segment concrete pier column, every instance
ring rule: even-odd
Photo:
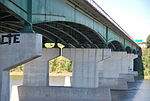
[[[43,48],[42,56],[33,60],[29,62],[24,65],[24,75],[23,86],[49,86],[49,60],[53,59],[54,58],[59,56],[59,48],[55,48],[49,49]]]
[[[122,60],[125,56],[127,53],[125,52],[112,52],[112,54],[111,58],[108,59],[103,62],[103,68],[104,74],[103,72],[103,77],[112,78],[118,78],[122,68],[121,69],[122,65]]]
[[[9,101],[10,97],[9,90],[10,85],[9,81],[9,70],[21,64],[26,63],[26,62],[31,60],[37,57],[41,56],[42,48],[42,35],[33,33],[29,34],[30,33],[0,33],[0,38],[3,38],[0,43],[0,101]]]
[[[134,71],[134,58],[135,60],[138,56],[139,55],[131,54],[127,54],[128,67],[129,68],[128,72],[131,73]]]
[[[65,49],[67,48],[63,49],[63,56],[70,59],[71,61],[72,59],[73,65],[73,70],[72,83],[72,87],[76,87],[89,88],[96,88],[98,87],[99,79],[99,67],[96,65],[100,62],[110,57],[111,56],[111,52],[110,49],[74,49],[76,48],[70,49]]]
[[[51,50],[44,49],[43,51],[43,55],[40,57],[26,64],[25,71],[24,85],[19,87],[19,97],[20,101],[111,101],[111,93],[109,88],[98,88],[98,84],[99,70],[100,62],[110,57],[111,55],[111,50],[109,49],[86,49],[64,48],[63,51],[63,56],[69,59],[73,62],[73,67],[72,86],[70,87],[59,87],[55,86],[46,87],[47,81],[47,76],[46,78],[47,70],[47,66],[48,60],[57,56],[58,54],[58,50],[56,49],[49,49]]]
[[[120,78],[121,69],[122,65],[122,60],[127,53],[125,52],[112,52],[112,54],[111,58],[107,59],[104,61],[103,62],[103,66],[102,64],[103,70],[103,77],[99,77],[99,86],[102,87],[107,87],[113,89],[127,89],[127,83],[126,79],[122,78]]]
[[[138,55],[132,54],[128,54],[123,58],[122,63],[122,69],[120,75],[121,78],[125,78],[128,82],[134,82],[135,81],[134,78],[134,70],[133,69],[134,65],[133,62],[134,64],[134,59],[138,57]]]
[[[10,86],[9,83],[10,85],[9,80],[10,82],[9,77],[9,71],[5,71],[1,70],[0,73],[0,97],[1,95],[0,101],[10,101],[10,97],[9,99],[10,93],[10,88],[9,90]]]
[[[71,77],[69,76],[65,76],[64,86],[69,87],[71,86]]]

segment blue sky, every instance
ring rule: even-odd
[[[95,0],[114,20],[134,39],[134,40],[139,39],[141,39],[145,41],[147,37],[150,33],[150,0]]]

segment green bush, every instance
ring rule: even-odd
[[[62,56],[58,57],[52,60],[50,60],[50,72],[59,73],[73,72],[72,71],[72,62],[68,59],[67,59]]]

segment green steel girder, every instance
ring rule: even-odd
[[[110,48],[114,51],[124,51],[125,50],[123,46],[120,42],[116,41],[111,41],[113,42],[108,43],[108,48]]]
[[[71,35],[77,39],[78,39],[78,40],[80,43],[80,45],[86,48],[88,46],[89,47],[90,46],[90,48],[96,48],[94,45],[94,43],[90,44],[90,42],[88,42],[88,41],[83,38],[85,37],[82,37],[82,35],[78,33],[75,33],[77,32],[61,24],[60,23],[59,21],[59,25],[58,22],[54,22],[57,24],[60,26],[61,26],[65,29],[63,30],[68,30],[72,32],[72,34]],[[90,45],[86,45],[87,44],[88,44]],[[68,33],[70,33],[69,31]],[[80,31],[80,33],[81,33],[81,32]]]
[[[3,29],[10,30],[12,32],[19,33],[20,31],[12,28],[0,25],[0,28],[5,28]]]
[[[69,22],[67,22],[68,25],[74,28],[82,33],[83,33],[95,44],[100,48],[101,47],[102,48],[104,43],[106,42],[101,38],[103,37],[100,37],[100,35],[98,33],[91,29],[83,25],[79,24],[75,23],[77,24],[72,24]],[[85,30],[85,28],[86,28],[86,29]],[[91,36],[91,34],[92,34],[92,35]]]
[[[23,29],[21,27],[18,27],[18,25],[15,24],[10,24],[10,23],[0,22],[0,25],[4,26],[4,27],[7,27],[7,30],[9,30],[11,32],[13,31],[13,32],[16,32],[17,33],[20,32],[20,30]],[[10,30],[10,28],[12,29]],[[2,27],[3,28],[3,27]],[[6,29],[6,28],[5,29]],[[13,30],[12,30],[13,29]]]
[[[82,35],[80,36],[85,39],[85,41],[89,42],[90,45],[89,46],[90,48],[92,44],[93,47],[94,43],[85,35],[83,35],[85,34],[72,27],[66,24],[58,22],[54,22],[57,23],[59,25],[61,25],[69,29],[75,31],[73,32],[80,34],[78,35]],[[98,46],[96,45],[94,46],[98,48]]]
[[[133,52],[131,48],[131,47],[128,46],[124,49],[128,52],[126,53],[132,53]]]
[[[43,42],[45,43],[42,44],[47,43],[53,43],[56,42],[47,36],[44,36],[43,34]],[[45,40],[49,40],[45,42],[44,42]]]
[[[28,0],[20,0],[22,1],[18,0],[13,1],[15,0],[0,0],[0,6],[2,6],[9,11],[11,11],[8,13],[12,13],[10,14],[14,16],[19,20],[23,20],[27,21],[27,15],[28,11],[27,13],[26,10],[25,10],[19,6],[23,6],[26,7],[27,5],[25,2]],[[21,4],[21,5],[17,3],[20,2]]]
[[[68,33],[64,31],[59,29],[59,28],[51,26],[50,24],[43,24],[55,30],[59,31],[59,32],[64,34],[70,37],[72,41],[73,41],[78,45],[80,45],[80,42]]]
[[[0,24],[3,24],[13,26],[17,28],[17,29],[21,29],[25,26],[19,26],[19,25],[7,22],[0,22]]]
[[[41,32],[45,32],[41,34],[43,34],[48,37],[50,36],[51,39],[51,36],[56,38],[60,40],[62,43],[62,44],[67,45],[68,43],[64,40],[58,36],[51,32],[42,28],[38,26],[35,26],[34,24],[33,28],[37,30],[37,33],[39,29]]]
[[[2,19],[10,17],[12,15],[6,15],[1,17],[0,18],[1,21]]]
[[[0,29],[0,33],[7,33],[5,31],[1,30]]]
[[[71,44],[76,47],[81,48],[81,45],[78,45],[70,39],[70,37],[62,33],[59,33],[59,31],[51,29],[51,27],[50,29],[48,25],[47,27],[45,24],[38,24],[37,26],[41,27],[46,30],[51,32],[52,33],[53,33],[58,36],[60,37],[58,38],[60,38],[66,41],[66,42]]]
[[[34,28],[37,32],[37,27],[40,28],[44,29],[44,31],[40,29],[38,31],[40,30],[41,34],[46,33],[45,30],[51,32],[49,40],[50,39],[55,38],[62,42],[66,41],[66,45],[69,45],[75,47],[82,47],[86,48],[88,47],[101,48],[104,46],[102,45],[107,45],[109,41],[113,41],[116,40],[125,46],[124,47],[124,48],[128,46],[134,49],[138,50],[138,45],[129,37],[123,32],[121,30],[117,29],[115,25],[109,21],[106,17],[100,14],[94,7],[84,0],[20,0],[0,0],[0,20],[4,25],[0,26],[1,33],[2,32],[18,32],[22,29],[26,29],[25,30],[29,29],[30,32],[32,32],[32,25],[34,22]],[[51,28],[50,30],[40,26],[36,26],[36,28],[35,29],[35,25],[40,23],[43,22],[53,22],[53,21],[57,22],[57,25],[61,25],[64,26],[64,30],[60,29],[55,26],[49,27]],[[9,21],[17,21],[21,22],[21,27],[19,27],[19,22],[17,26],[17,24],[8,22]],[[82,37],[74,37],[74,33],[77,33]],[[66,34],[61,36],[57,34],[61,32],[62,34]],[[55,27],[55,32],[51,31],[51,29],[54,29]],[[67,27],[69,31],[66,31]],[[55,34],[57,36],[55,36],[51,34]],[[115,48],[115,45],[111,46]],[[79,26],[79,25],[83,25],[84,26]],[[72,31],[73,33],[69,33]],[[64,23],[60,23],[63,22],[64,20]],[[6,21],[6,23],[3,22]],[[71,24],[74,23],[76,24]],[[84,40],[85,42],[82,41]]]

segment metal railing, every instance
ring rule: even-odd
[[[126,35],[133,41],[133,38],[121,27],[118,23],[113,20],[114,19],[110,17],[98,4],[93,0],[85,0],[88,2],[100,12],[98,13],[100,13],[104,16],[112,23],[118,28]]]

